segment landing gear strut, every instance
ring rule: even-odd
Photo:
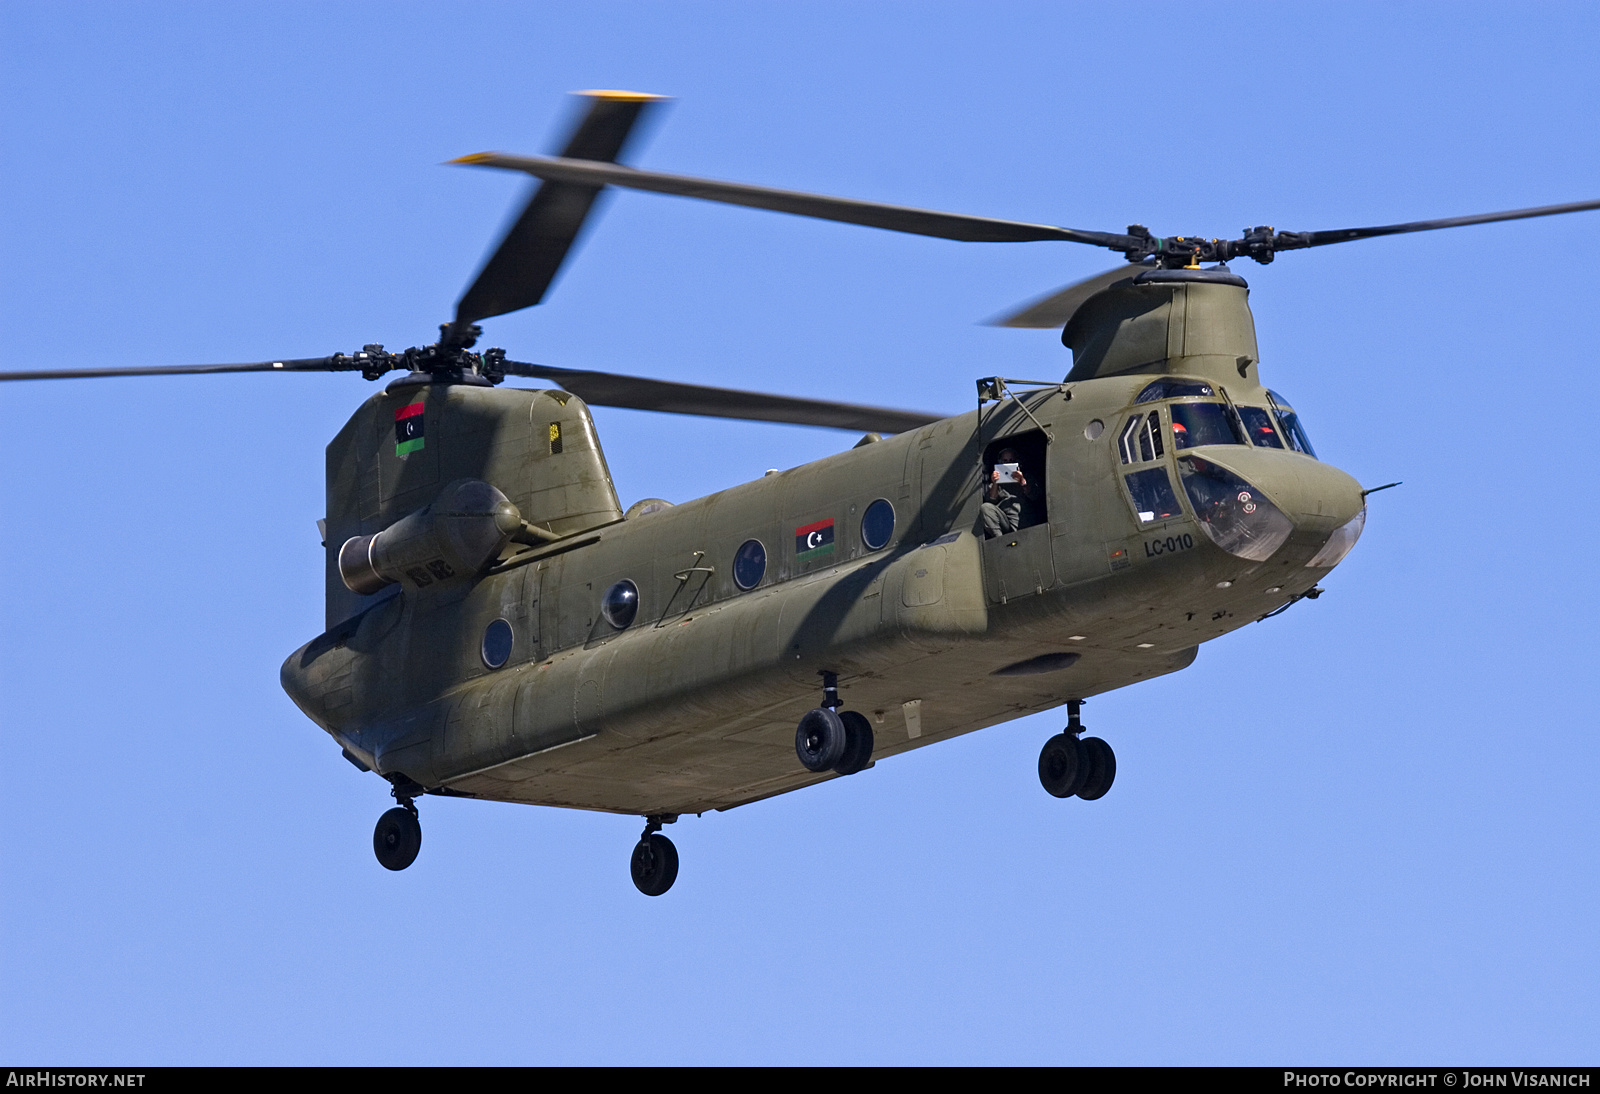
[[[395,780],[391,792],[399,804],[381,815],[374,832],[373,841],[375,855],[382,866],[392,871],[404,870],[414,862],[420,850],[422,834],[414,797],[422,788],[409,781]]]
[[[648,816],[646,827],[632,854],[630,865],[632,879],[636,887],[645,895],[658,896],[668,891],[674,883],[679,867],[679,859],[674,843],[658,832],[664,824],[675,822],[679,817],[675,813]]]
[[[1114,752],[1104,740],[1095,737],[1081,738],[1084,728],[1080,721],[1081,699],[1068,700],[1068,724],[1064,732],[1048,739],[1039,756],[1038,771],[1041,784],[1047,792],[1059,798],[1076,796],[1086,800],[1097,800],[1109,790],[1115,778],[1116,764]]]
[[[813,709],[801,718],[796,731],[796,753],[801,763],[807,770],[818,773],[830,770],[846,775],[861,771],[869,765],[875,741],[871,725],[865,716],[853,711],[839,712],[837,708],[843,705],[838,695],[837,673],[822,670],[824,699],[821,706]]]

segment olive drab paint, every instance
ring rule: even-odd
[[[364,766],[440,793],[655,816],[724,809],[836,776],[804,770],[794,754],[795,724],[820,700],[819,672],[836,673],[841,700],[876,721],[875,760],[1183,668],[1200,645],[1292,602],[1328,571],[1305,565],[1364,508],[1359,486],[1345,473],[1289,448],[1212,444],[1202,453],[1286,515],[1292,529],[1266,559],[1252,560],[1222,548],[1180,485],[1193,450],[1166,444],[1160,457],[1125,465],[1118,447],[1125,421],[1183,403],[1183,398],[1135,402],[1160,376],[1202,380],[1214,405],[1272,406],[1256,375],[1256,340],[1242,280],[1189,280],[1114,288],[1089,301],[1066,331],[1076,359],[1068,380],[707,496],[624,518],[586,405],[571,393],[439,383],[396,386],[369,399],[328,447],[328,630],[284,663],[283,685],[303,711]],[[353,593],[339,577],[337,551],[351,537],[375,534],[429,505],[459,480],[478,480],[499,490],[544,537],[510,543],[469,580]],[[983,458],[998,442],[1039,454],[1044,494],[1032,524],[991,540],[981,534]],[[1142,520],[1127,478],[1159,469],[1180,501],[1172,514]],[[423,406],[427,446],[400,456],[390,432],[398,411]],[[754,588],[734,580],[733,561],[749,542],[793,544],[793,551],[768,552]],[[619,630],[601,612],[603,597],[622,581],[637,589],[631,622]],[[880,498],[892,505],[893,525],[881,548],[868,547],[860,522]]]

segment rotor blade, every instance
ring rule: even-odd
[[[1067,286],[1053,293],[1030,302],[1013,311],[987,320],[987,325],[1016,328],[1062,328],[1069,322],[1080,306],[1092,296],[1122,280],[1129,279],[1153,267],[1153,263],[1148,262],[1112,269]]]
[[[783,396],[666,381],[603,372],[560,368],[506,360],[502,367],[505,374],[554,380],[590,404],[670,413],[775,422],[870,432],[899,433],[944,419],[943,415]]]
[[[114,368],[90,368],[0,372],[0,381],[115,377],[287,371],[359,371],[363,366],[354,357],[339,356],[308,359],[289,359],[270,362]]]
[[[554,182],[615,186],[702,199],[896,231],[962,241],[985,242],[1069,241],[1123,250],[1140,245],[1142,241],[1126,235],[1091,232],[1046,225],[950,213],[729,182],[653,172],[573,158],[530,157],[480,152],[450,162],[517,170]]]
[[[598,183],[556,181],[538,185],[517,218],[458,303],[454,327],[461,329],[480,319],[516,311],[539,303],[551,284],[590,213],[601,187]],[[593,100],[565,144],[562,155],[597,161],[610,161],[620,155],[641,114],[662,96],[616,91],[592,91],[579,93]]]
[[[1298,246],[1310,247],[1388,235],[1399,234],[1510,220],[1549,216],[1581,211],[1600,209],[1600,201],[1586,201],[1508,211],[1372,227],[1331,230],[1292,234],[1308,240]],[[1281,244],[1277,249],[1291,249]]]

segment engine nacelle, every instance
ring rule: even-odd
[[[341,546],[337,563],[344,585],[357,594],[369,595],[393,583],[404,581],[417,588],[474,576],[493,561],[523,524],[519,510],[499,489],[480,480],[460,479],[446,486],[434,502],[373,535],[351,537]]]

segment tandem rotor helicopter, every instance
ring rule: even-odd
[[[630,860],[633,883],[649,896],[667,892],[679,871],[676,847],[659,830],[684,814],[726,809],[862,770],[881,758],[1065,704],[1067,727],[1044,743],[1037,772],[1050,795],[1096,800],[1112,787],[1117,761],[1107,742],[1084,734],[1079,711],[1085,698],[1187,667],[1201,644],[1309,598],[1362,534],[1368,489],[1317,457],[1290,400],[1263,385],[1246,283],[1227,262],[1385,235],[1599,209],[1596,201],[1384,226],[1301,233],[1257,226],[1230,240],[1098,232],[931,211],[638,170],[619,164],[634,126],[659,96],[607,91],[582,93],[587,104],[558,157],[475,154],[453,162],[531,174],[538,186],[430,346],[245,364],[1,372],[4,380],[267,371],[357,371],[370,380],[401,373],[363,403],[326,449],[325,630],[284,661],[283,688],[359,769],[381,775],[398,803],[378,820],[373,849],[384,868],[404,870],[421,849],[417,799],[432,794],[636,814],[647,822]],[[475,352],[480,321],[539,304],[606,186],[652,191],[967,242],[1067,241],[1120,251],[1127,263],[1018,309],[1002,325],[1060,329],[1073,363],[1062,380],[978,379],[976,408],[955,417],[700,386],[514,361],[499,347]],[[850,450],[677,506],[658,498],[620,507],[588,404],[838,428],[865,434]],[[498,387],[509,375],[555,382],[548,390]]]

